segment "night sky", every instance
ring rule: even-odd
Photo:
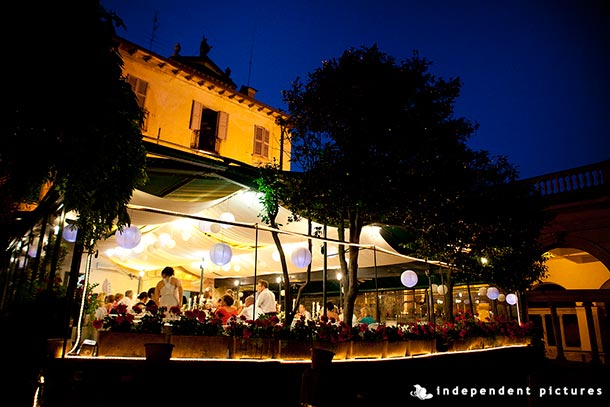
[[[413,50],[432,62],[431,73],[446,79],[459,77],[463,83],[462,92],[457,101],[455,114],[479,123],[480,127],[469,143],[472,148],[487,150],[493,155],[504,155],[519,170],[520,178],[527,178],[599,162],[610,158],[610,0],[503,0],[431,1],[414,0],[340,1],[209,1],[103,0],[102,4],[124,20],[127,30],[119,29],[117,34],[165,57],[172,55],[175,43],[181,44],[181,55],[198,55],[200,41],[204,35],[212,47],[209,55],[222,69],[230,67],[232,79],[239,85],[248,85],[258,90],[257,99],[271,106],[286,110],[281,94],[298,77],[304,79],[325,60],[339,57],[346,49],[377,44],[381,51],[399,60],[411,57]]]

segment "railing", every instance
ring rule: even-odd
[[[578,198],[587,199],[597,195],[601,195],[610,191],[610,159],[599,163],[553,173],[523,180],[522,182],[527,182],[533,185],[534,189],[539,192],[544,197],[555,200],[573,199]]]

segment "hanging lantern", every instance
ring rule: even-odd
[[[498,299],[499,294],[499,290],[497,288],[493,287],[489,287],[487,290],[487,297],[492,300],[494,300]]]
[[[417,284],[418,280],[418,276],[414,271],[410,270],[407,270],[402,273],[400,278],[401,282],[404,286],[409,288],[413,287]]]
[[[312,258],[311,252],[306,247],[301,247],[292,252],[291,257],[293,264],[299,268],[303,268],[308,266],[311,262]]]
[[[485,287],[481,287],[478,291],[478,295],[481,296],[486,296],[487,294],[487,288]]]
[[[222,266],[230,262],[232,257],[232,252],[231,247],[224,243],[218,243],[211,247],[210,253],[210,257],[212,262],[217,265]]]
[[[437,287],[437,291],[439,293],[437,294],[444,295],[448,292],[448,287],[445,285],[441,285]]]
[[[76,226],[72,225],[66,225],[63,229],[62,233],[62,237],[68,242],[72,243],[76,241],[78,229]]]
[[[117,243],[121,248],[128,249],[132,249],[136,247],[140,243],[142,235],[140,229],[134,226],[130,226],[128,227],[117,231],[115,235],[115,239]]]
[[[506,296],[506,302],[510,305],[515,305],[517,302],[517,297],[515,294],[511,293],[507,295]]]
[[[499,294],[497,300],[500,302],[504,302],[505,300],[505,295],[503,294]]]

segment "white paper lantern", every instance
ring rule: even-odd
[[[212,222],[202,220],[198,222],[198,227],[202,232],[206,233],[210,232]]]
[[[308,248],[302,247],[292,252],[291,258],[294,265],[298,267],[298,268],[302,268],[306,267],[310,264],[312,259],[312,255]]]
[[[497,300],[500,302],[504,302],[505,300],[505,295],[503,294],[499,294]]]
[[[217,265],[222,266],[230,262],[232,257],[232,250],[227,244],[221,243],[213,245],[210,251],[210,257],[212,262]]]
[[[517,297],[515,294],[511,293],[507,295],[506,296],[506,302],[511,305],[515,305],[517,302]]]
[[[66,225],[63,229],[62,233],[62,237],[68,242],[75,242],[77,237],[78,228],[72,225]]]
[[[130,226],[122,230],[117,230],[115,237],[117,244],[121,247],[125,249],[133,249],[141,242],[142,234],[139,228],[135,226]]]
[[[487,288],[485,287],[481,287],[478,292],[479,296],[486,296],[487,294]]]
[[[411,270],[407,270],[402,273],[400,278],[401,282],[404,286],[409,288],[413,287],[417,284],[418,280],[418,274]]]
[[[493,287],[489,287],[487,290],[487,297],[492,300],[496,300],[497,299],[499,295],[499,291],[497,288]]]
[[[438,294],[443,295],[447,293],[448,291],[448,287],[445,285],[441,285],[437,287],[437,290]]]
[[[212,223],[210,226],[210,231],[213,233],[218,233],[220,232],[222,228],[221,227],[218,223]]]

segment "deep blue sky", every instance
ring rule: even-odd
[[[447,79],[459,76],[463,83],[462,92],[456,103],[456,115],[465,117],[481,126],[470,142],[471,148],[489,150],[493,155],[505,155],[518,169],[523,179],[610,159],[610,0],[492,0],[430,1],[416,0],[336,1],[332,0],[270,1],[225,1],[101,0],[102,5],[118,14],[125,22],[126,30],[119,29],[117,34],[163,56],[171,56],[175,43],[181,43],[181,55],[198,55],[201,38],[205,36],[212,47],[209,56],[222,68],[230,67],[237,86],[249,85],[258,90],[257,99],[276,108],[286,109],[281,94],[297,76],[304,79],[325,60],[338,57],[348,48],[377,44],[382,51],[398,60],[409,57],[414,50],[432,62],[430,70],[434,75]],[[152,32],[155,14],[158,28]]]

